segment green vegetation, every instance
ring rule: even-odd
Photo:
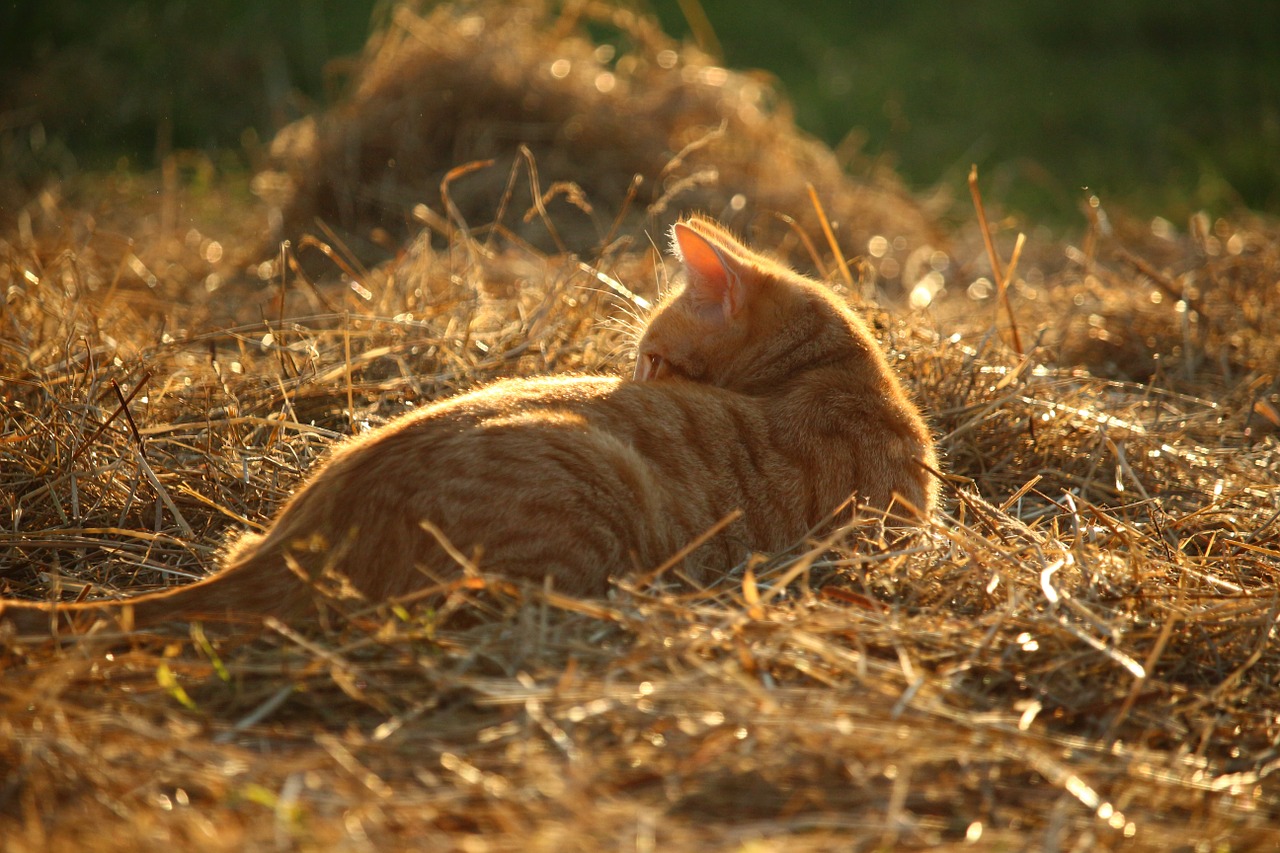
[[[34,152],[10,144],[0,151],[6,171],[29,180],[43,171],[112,165],[121,156],[142,167],[154,165],[158,147],[242,150],[246,128],[262,140],[340,90],[341,57],[359,52],[370,30],[373,3],[318,0],[253,2],[221,0],[150,3],[133,0],[101,0],[89,15],[76,0],[0,5],[0,75],[8,82],[0,94],[0,133],[42,128],[45,138],[33,144]]]
[[[1280,210],[1280,50],[1280,9],[1267,0],[1248,0],[1215,10],[1195,2],[1086,0],[1070,4],[1016,0],[888,4],[861,0],[823,0],[793,5],[760,0],[703,0],[729,65],[765,67],[778,75],[795,100],[799,123],[834,144],[849,133],[866,133],[865,153],[891,160],[911,185],[922,189],[939,182],[959,188],[972,161],[999,178],[998,196],[1054,218],[1075,214],[1082,186],[1147,213],[1183,214],[1200,205]],[[656,4],[671,32],[683,25],[676,0]]]
[[[869,158],[852,163],[855,170],[888,161],[917,190],[960,187],[969,164],[977,161],[1004,202],[1051,221],[1075,220],[1083,186],[1144,214],[1161,213],[1178,220],[1197,207],[1280,209],[1280,50],[1280,13],[1270,0],[1244,0],[1216,10],[1188,0],[1060,3],[986,0],[969,3],[882,4],[863,0],[817,0],[797,5],[761,0],[703,0],[702,6],[730,66],[766,68],[783,82],[802,126],[834,145],[846,139]],[[88,17],[74,0],[51,0],[0,7],[0,73],[10,82],[0,94],[0,133],[26,132],[39,125],[49,141],[36,156],[11,142],[0,153],[5,172],[33,181],[52,170],[113,164],[121,154],[144,166],[154,161],[156,147],[243,149],[246,127],[262,140],[342,87],[343,63],[334,59],[359,51],[372,22],[386,17],[387,2],[187,0],[162,4],[103,0]],[[650,4],[670,33],[689,34],[679,0],[655,0]]]

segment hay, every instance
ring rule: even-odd
[[[788,217],[813,243],[825,244],[805,183],[814,184],[848,254],[860,254],[871,236],[883,235],[905,253],[939,239],[931,220],[888,173],[864,183],[851,179],[830,150],[797,131],[787,106],[765,77],[724,70],[702,54],[663,35],[652,20],[625,8],[602,3],[470,2],[440,6],[423,15],[398,6],[385,29],[370,41],[344,103],[286,128],[272,144],[272,169],[258,176],[255,187],[279,212],[282,237],[313,229],[316,216],[338,229],[361,256],[379,255],[372,236],[377,229],[398,237],[417,232],[424,217],[477,224],[496,218],[494,199],[510,195],[496,217],[499,224],[544,249],[595,250],[620,237],[646,242],[640,230],[659,236],[683,211],[704,210],[777,246],[788,229],[776,216]],[[445,199],[441,184],[455,166],[485,164],[452,182]],[[791,236],[798,261],[810,263],[803,246]],[[556,215],[553,220],[533,215],[540,206]]]
[[[1034,246],[1010,290],[1027,357],[1005,344],[992,297],[966,285],[984,271],[978,240],[955,234],[956,270],[931,312],[867,310],[935,424],[946,460],[948,515],[918,539],[886,545],[871,524],[734,571],[704,591],[672,579],[619,585],[607,601],[579,601],[520,586],[461,590],[432,609],[370,615],[341,626],[280,626],[230,635],[170,632],[119,638],[109,628],[58,643],[0,636],[0,834],[7,850],[428,848],[477,850],[953,848],[1267,849],[1276,846],[1279,655],[1271,638],[1280,612],[1280,456],[1274,421],[1280,226],[1245,216],[1176,234],[1122,223],[1075,246]],[[0,533],[0,593],[35,598],[134,593],[208,571],[227,531],[262,522],[337,437],[500,374],[626,369],[628,291],[650,297],[665,273],[647,245],[613,245],[581,257],[538,248],[496,219],[505,185],[474,197],[396,259],[371,270],[316,226],[283,253],[255,254],[261,215],[233,184],[204,195],[168,182],[157,209],[148,188],[90,187],[77,202],[50,192],[30,199],[0,236],[6,306],[0,317],[0,492],[10,521]],[[529,56],[594,56],[579,32],[530,30]],[[628,174],[591,161],[569,176],[583,184]],[[308,194],[350,180],[325,159]],[[568,236],[577,213],[552,206],[547,219]],[[852,202],[831,185],[827,211]],[[209,224],[220,205],[243,214]],[[624,205],[597,204],[605,223]]]

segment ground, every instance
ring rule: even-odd
[[[125,636],[111,623],[56,640],[0,634],[0,830],[8,850],[289,849],[1026,849],[1253,850],[1277,846],[1280,656],[1273,643],[1280,550],[1277,358],[1280,224],[1244,211],[1140,222],[1093,205],[1076,241],[1041,243],[979,193],[967,222],[945,227],[891,181],[855,183],[744,78],[623,14],[591,22],[629,34],[631,50],[602,64],[580,21],[398,14],[348,100],[286,133],[257,177],[177,153],[156,173],[95,173],[16,195],[0,234],[6,310],[0,316],[0,492],[11,519],[0,534],[0,581],[6,598],[128,594],[210,572],[227,535],[260,526],[334,441],[424,402],[502,375],[628,369],[628,318],[655,296],[667,270],[648,240],[683,209],[715,210],[756,242],[827,280],[863,310],[937,431],[946,509],[916,537],[891,542],[865,520],[694,589],[677,578],[619,582],[605,601],[479,580],[427,608],[376,608],[328,625],[184,626]],[[518,120],[444,127],[419,83],[448,75],[480,102],[512,104],[510,63],[520,64]],[[651,99],[626,105],[645,133],[622,133],[615,100],[640,81]],[[540,115],[581,124],[576,138],[530,134]]]

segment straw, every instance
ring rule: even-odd
[[[946,235],[954,273],[927,312],[868,301],[863,310],[938,434],[946,511],[920,531],[873,518],[732,568],[701,588],[650,565],[594,601],[460,571],[419,599],[374,607],[337,599],[329,624],[177,626],[125,637],[112,625],[54,640],[0,635],[0,834],[6,850],[287,849],[689,850],[696,849],[1275,849],[1277,778],[1280,448],[1273,420],[1280,350],[1280,224],[1241,212],[1172,238],[1110,210],[1113,233],[1095,235],[1091,261],[1070,243],[1026,247],[1013,289],[1025,353],[1001,343],[992,297],[962,276],[985,256],[990,227],[967,221]],[[726,133],[688,151],[672,180],[715,166],[718,177],[671,204],[708,209],[800,265],[826,246],[826,269],[874,235],[920,247],[941,229],[895,192],[871,192],[834,172],[778,110],[750,124],[749,78],[730,72],[719,86],[708,57],[669,40],[632,9],[592,4],[467,4],[397,12],[371,45],[349,98],[318,118],[314,148],[283,169],[297,194],[284,219],[304,257],[262,244],[262,213],[233,182],[194,192],[170,179],[164,203],[197,234],[177,241],[149,226],[159,176],[98,205],[94,192],[31,198],[0,231],[5,306],[0,315],[0,591],[6,600],[138,595],[215,571],[221,542],[265,522],[341,436],[500,376],[564,371],[626,373],[627,313],[656,299],[659,283],[644,207],[667,190],[646,180],[729,115]],[[507,166],[455,174],[444,199],[432,195],[450,169],[497,155],[459,142],[525,135],[541,186],[576,181],[601,219],[514,183],[511,211],[537,210],[537,223],[506,215]],[[389,182],[358,155],[388,128],[435,128],[448,138],[408,152],[422,183]],[[465,133],[421,96],[427,78],[478,103]],[[402,205],[397,255],[376,257],[369,228]],[[628,36],[618,58],[604,63],[586,26]],[[577,143],[524,132],[584,115]],[[512,122],[498,107],[514,86],[540,103]],[[734,222],[736,194],[767,215]],[[111,385],[132,389],[129,429]],[[286,262],[307,286],[275,286]],[[596,86],[602,71],[615,74],[613,95]],[[350,297],[352,272],[369,297]],[[571,253],[552,247],[548,222]]]

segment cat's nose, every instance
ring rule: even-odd
[[[661,356],[653,353],[641,354],[637,362],[634,375],[635,381],[648,381],[660,378],[669,373],[667,364]]]

